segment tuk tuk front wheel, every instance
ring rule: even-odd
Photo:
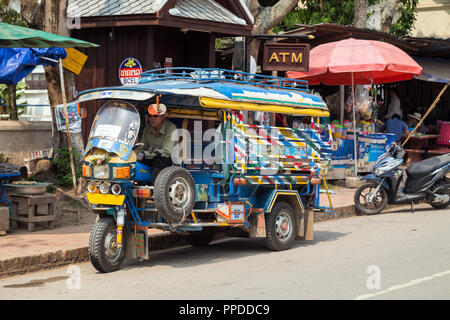
[[[88,251],[91,262],[95,269],[103,273],[106,273],[116,271],[120,268],[124,258],[126,245],[125,240],[125,234],[123,234],[122,241],[122,246],[119,246],[117,242],[117,227],[113,217],[105,217],[100,219],[99,219],[93,227],[90,235]],[[123,232],[125,232],[124,228]]]
[[[295,238],[297,227],[295,215],[294,211],[288,203],[283,202],[276,203],[271,212],[266,215],[266,245],[269,249],[277,251],[285,250],[290,248]]]

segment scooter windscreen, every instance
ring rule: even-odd
[[[123,101],[113,101],[105,103],[97,114],[93,122],[87,146],[86,145],[85,155],[94,147],[102,149],[117,154],[122,160],[127,160],[131,152],[139,131],[140,125],[140,120],[139,113],[133,105]]]

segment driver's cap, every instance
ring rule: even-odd
[[[148,113],[151,115],[155,115],[155,116],[159,115],[163,115],[166,114],[167,109],[165,105],[161,103],[157,104],[159,105],[155,104],[150,104],[148,107]]]

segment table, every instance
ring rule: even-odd
[[[47,222],[50,229],[53,229],[55,217],[55,209],[56,195],[49,193],[43,193],[45,194],[37,195],[9,194],[12,204],[12,213],[11,220],[13,228],[17,228],[17,222],[23,222],[28,224],[28,231],[30,232],[34,231],[35,223],[42,222]]]
[[[408,141],[405,146],[405,151],[408,155],[408,159],[406,165],[408,166],[412,163],[420,161],[424,158],[429,151],[429,146],[432,140],[439,138],[439,135],[425,134],[413,134]]]

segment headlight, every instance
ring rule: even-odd
[[[390,171],[391,170],[397,167],[403,163],[403,159],[395,159],[381,166],[378,166],[378,168],[376,163],[375,166],[373,170],[373,173],[378,176]]]
[[[100,165],[98,166],[94,166],[93,168],[93,172],[94,178],[99,179],[109,179],[109,166],[107,165]]]
[[[381,175],[384,171],[383,168],[375,168],[373,171],[373,173],[377,176]]]
[[[118,184],[114,184],[113,186],[112,184],[111,191],[114,195],[119,195],[121,192],[121,186]]]
[[[102,183],[99,188],[100,192],[103,194],[107,194],[109,191],[109,183]]]
[[[93,193],[95,192],[97,187],[95,183],[92,182],[87,185],[87,189],[89,193]]]

